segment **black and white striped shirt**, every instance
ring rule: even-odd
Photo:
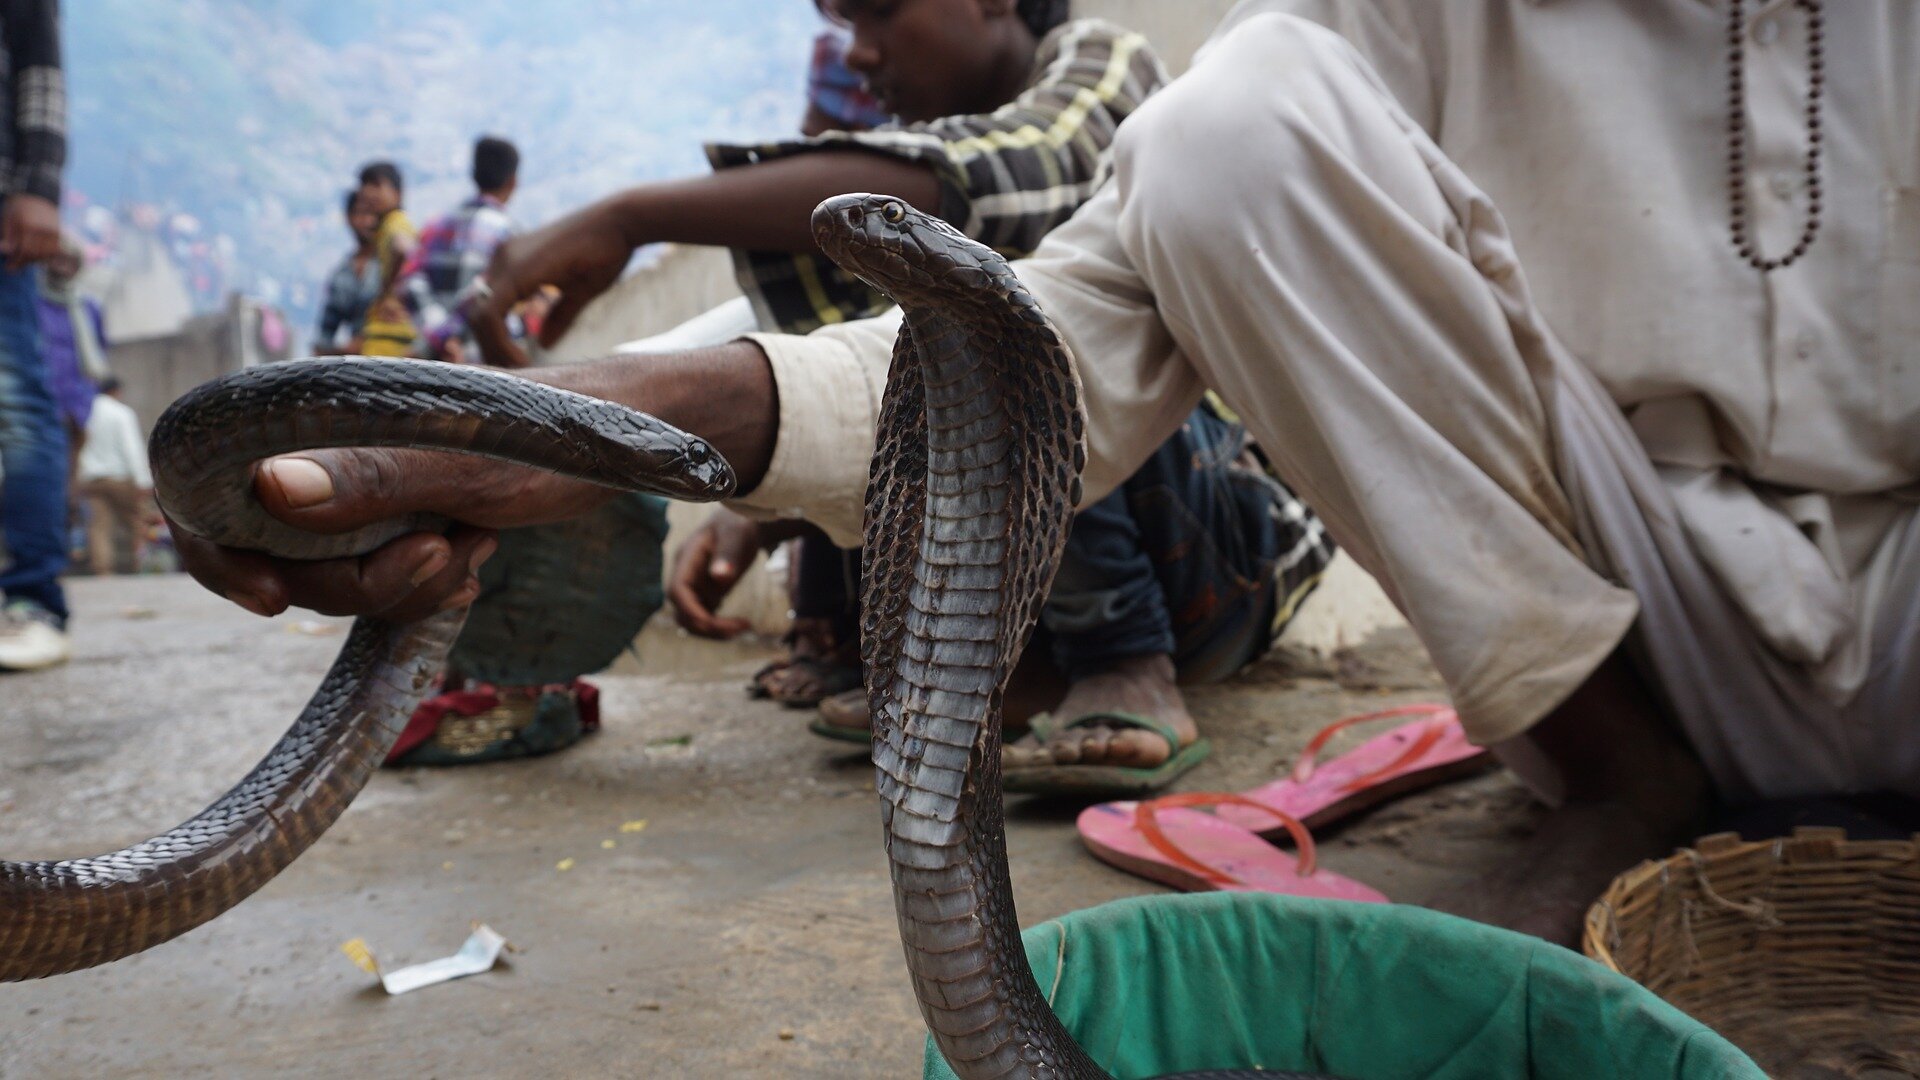
[[[66,157],[66,94],[61,60],[59,0],[0,0],[0,96],[0,114],[7,118],[0,126],[0,195],[22,193],[40,196],[58,205],[61,195],[61,179]]]

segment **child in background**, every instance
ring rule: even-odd
[[[414,323],[395,290],[402,270],[417,245],[417,231],[403,208],[403,179],[397,166],[388,161],[377,161],[364,166],[359,175],[359,198],[379,217],[374,240],[376,257],[381,269],[381,292],[370,308],[362,336],[362,353],[373,356],[403,357],[420,355]]]

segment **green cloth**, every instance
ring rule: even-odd
[[[1419,908],[1310,900],[1271,893],[1213,893],[1126,899],[1035,926],[1023,934],[1030,961],[1062,1020],[1094,1058],[1123,1080],[1205,1069],[1295,1069],[1361,1080],[1433,1080],[1764,1079],[1764,1074],[1726,1040],[1634,983],[1572,952],[1531,938]],[[929,1080],[953,1080],[953,1075],[929,1041],[923,1074]]]
[[[450,654],[449,667],[466,678],[506,686],[560,684],[605,669],[627,648],[664,600],[662,553],[667,530],[666,500],[650,495],[621,495],[590,514],[561,523],[500,531],[498,552],[480,570],[482,592]]]

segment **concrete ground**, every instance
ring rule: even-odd
[[[804,714],[746,700],[739,687],[771,647],[698,643],[656,625],[641,641],[641,654],[603,677],[606,729],[569,751],[539,761],[379,774],[340,823],[272,885],[209,925],[128,961],[43,982],[0,987],[0,1076],[580,1077],[659,1076],[917,1077],[922,1030],[904,975],[880,845],[869,768],[861,754],[808,734]],[[263,622],[175,577],[76,581],[76,660],[61,670],[0,680],[0,853],[11,859],[88,855],[146,837],[195,812],[242,776],[293,717],[340,645],[342,622],[297,614]],[[1350,713],[1439,696],[1438,684],[1405,629],[1386,629],[1326,660],[1277,655],[1225,685],[1194,690],[1193,704],[1217,751],[1183,787],[1239,789],[1274,776],[1315,728]],[[1326,863],[1403,901],[1417,901],[1492,864],[1530,829],[1534,814],[1511,779],[1493,774],[1402,800],[1327,836]],[[1020,912],[1025,923],[1158,888],[1092,860],[1074,838],[1071,809],[1020,802],[1010,808],[1010,848]],[[482,919],[520,948],[503,967],[483,975],[389,999],[339,953],[341,942],[363,937],[390,967],[450,954]]]

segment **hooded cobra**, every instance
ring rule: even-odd
[[[961,1080],[1089,1080],[1108,1076],[1077,1044],[1042,996],[1026,959],[1012,896],[1002,811],[1000,710],[1006,681],[1032,630],[1054,574],[1079,494],[1084,454],[1077,378],[1067,347],[1004,259],[948,226],[885,196],[848,195],[823,203],[814,214],[815,238],[829,257],[896,301],[905,313],[884,396],[865,507],[862,645],[873,725],[872,744],[897,914],[916,996],[938,1047]],[[1299,1076],[1275,1072],[1218,1071],[1186,1074],[1191,1080]]]
[[[733,471],[704,442],[625,407],[495,372],[443,364],[353,358],[270,364],[216,380],[181,397],[159,420],[151,442],[157,497],[180,528],[226,545],[310,560],[362,554],[407,531],[444,526],[438,519],[393,520],[349,534],[321,536],[290,528],[266,515],[251,495],[253,463],[274,454],[336,446],[412,447],[469,453],[545,469],[610,487],[700,502],[723,498],[733,490]],[[107,855],[53,862],[0,862],[0,981],[39,978],[110,962],[164,942],[213,918],[264,885],[330,827],[378,767],[438,671],[466,616],[456,609],[408,626],[367,618],[358,619],[330,672],[289,731],[245,779],[200,814],[160,836]]]

